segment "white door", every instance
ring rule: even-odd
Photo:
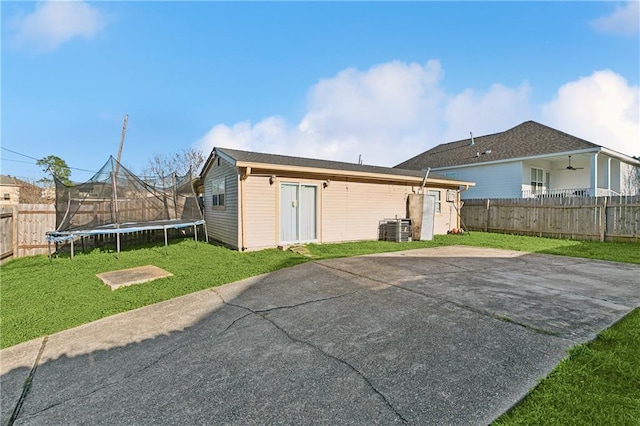
[[[281,184],[280,193],[280,242],[283,243],[296,242],[298,239],[298,184]]]
[[[314,185],[308,185],[288,183],[282,183],[280,187],[280,243],[290,243],[315,241],[317,238],[317,216],[316,203],[317,187]]]

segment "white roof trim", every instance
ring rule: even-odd
[[[489,165],[500,164],[530,160],[577,154],[595,152],[599,152],[603,149],[600,147],[595,147],[586,149],[570,151],[561,152],[550,154],[543,154],[532,156],[522,157],[518,157],[506,159],[476,163],[442,167],[435,167],[431,169],[434,171],[455,169],[473,167]]]

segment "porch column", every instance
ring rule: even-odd
[[[590,196],[594,197],[597,196],[597,192],[598,172],[597,167],[598,169],[598,153],[594,153],[590,160]]]
[[[611,187],[611,165],[612,159],[611,157],[607,157],[606,169],[606,173],[605,178],[606,179],[605,184],[607,191],[607,195],[610,195]]]

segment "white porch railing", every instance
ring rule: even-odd
[[[621,193],[608,189],[598,188],[597,191],[596,195],[600,197],[607,196],[618,196],[622,195]]]
[[[522,198],[536,198],[571,197],[575,197],[590,196],[590,188],[568,188],[566,189],[557,189],[551,190],[547,189],[527,190],[522,190]]]

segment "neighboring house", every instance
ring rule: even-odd
[[[5,206],[14,205],[19,203],[20,191],[20,186],[15,178],[8,176],[0,175],[0,205]]]
[[[0,175],[0,205],[15,205],[20,203],[29,204],[52,203],[55,199],[55,194],[53,200],[47,199],[44,193],[44,189],[38,186],[11,176]]]
[[[640,160],[532,121],[528,121],[501,133],[471,138],[439,145],[396,166],[398,168],[419,170],[427,168],[443,176],[475,182],[476,186],[463,193],[461,198],[512,198],[548,196],[580,196],[635,195],[640,193]],[[640,151],[640,139],[637,145]]]
[[[419,192],[424,176],[424,172],[250,152],[215,147],[204,165],[201,175],[204,188],[204,213],[209,238],[240,250],[252,250],[310,242],[321,243],[378,239],[378,226],[381,220],[407,217],[407,195]],[[443,178],[432,174],[426,181],[425,193],[436,197],[434,233],[443,234],[458,225],[458,215],[453,205],[458,200],[460,188],[469,188],[473,183]],[[447,194],[452,202],[447,203]]]

